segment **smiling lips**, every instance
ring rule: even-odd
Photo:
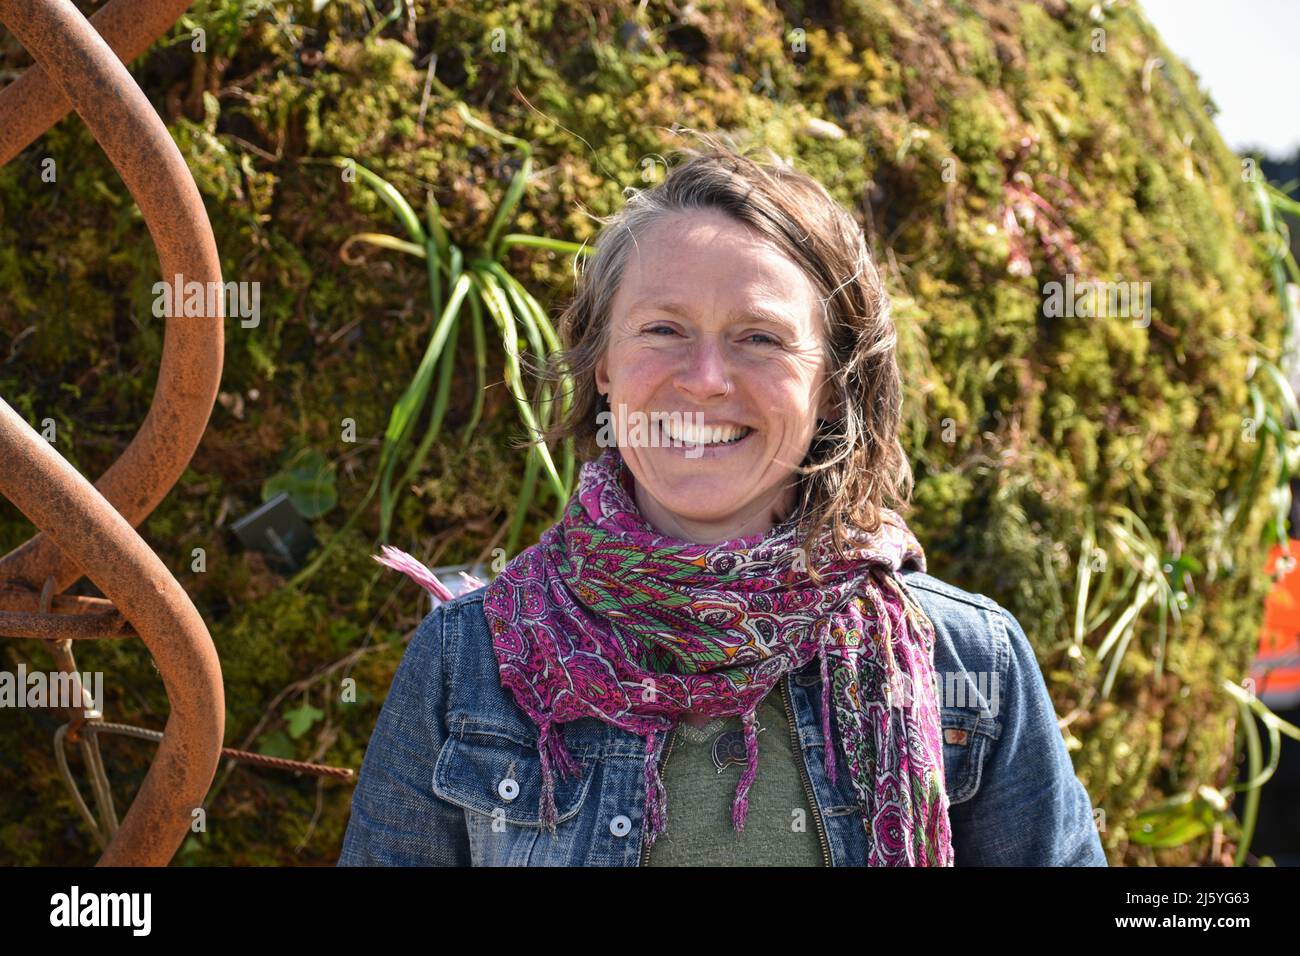
[[[662,431],[672,440],[689,445],[714,445],[733,444],[748,436],[754,430],[750,427],[737,425],[706,425],[698,427],[692,423],[672,418],[665,418],[661,420]]]

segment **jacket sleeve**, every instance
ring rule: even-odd
[[[447,613],[441,604],[422,621],[404,653],[368,745],[351,805],[351,813],[338,866],[463,866],[471,863],[464,811],[438,798],[432,791],[433,769],[446,738],[443,657]]]
[[[979,787],[971,798],[950,808],[954,846],[954,864],[962,866],[1108,866],[1094,819],[1091,799],[1074,771],[1045,682],[1029,641],[1015,617],[1000,607],[999,611],[1010,646],[1001,736],[990,744]]]

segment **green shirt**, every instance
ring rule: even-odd
[[[647,866],[777,865],[782,866],[822,866],[824,860],[813,811],[798,762],[804,758],[793,746],[784,703],[784,687],[780,684],[761,703],[757,713],[758,768],[748,796],[748,811],[743,832],[737,833],[732,824],[732,805],[746,759],[740,717],[722,717],[701,728],[682,719],[665,749],[660,768],[667,803],[666,828],[650,849]]]

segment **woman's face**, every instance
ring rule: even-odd
[[[717,210],[692,210],[661,221],[638,238],[611,308],[609,346],[596,368],[596,388],[609,399],[612,433],[635,479],[637,504],[646,520],[661,533],[697,543],[712,544],[765,531],[784,518],[795,503],[796,469],[807,455],[819,416],[826,418],[830,403],[822,395],[825,379],[825,344],[816,289],[800,267],[746,226]],[[708,439],[709,444],[682,444],[673,438]]]

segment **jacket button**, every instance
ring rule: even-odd
[[[631,826],[631,821],[626,815],[617,815],[611,819],[609,826],[610,832],[617,837],[624,837],[630,832]]]
[[[498,793],[501,798],[507,801],[511,801],[517,797],[519,793],[519,787],[516,781],[512,778],[507,777],[500,781],[498,788]]]

